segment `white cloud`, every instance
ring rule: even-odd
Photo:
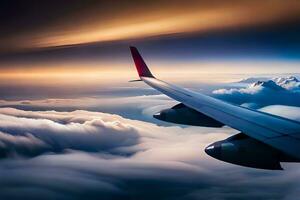
[[[275,172],[246,168],[225,163],[209,157],[203,151],[206,146],[214,141],[223,139],[237,132],[227,128],[219,129],[192,127],[184,128],[176,126],[164,127],[141,121],[131,120],[115,115],[97,112],[81,111],[66,112],[48,111],[26,111],[9,108],[0,108],[0,141],[6,146],[1,148],[12,153],[0,161],[0,197],[4,199],[40,199],[97,199],[119,199],[138,198],[149,199],[200,199],[204,197],[213,199],[234,198],[240,199],[269,197],[270,200],[286,196],[292,189],[286,185],[296,187],[299,181],[300,174],[296,167],[290,166],[287,172]],[[16,154],[30,157],[30,159],[16,158]],[[283,194],[279,187],[288,192]],[[293,172],[293,176],[289,175]]]
[[[214,90],[213,95],[217,98],[227,101],[242,105],[248,107],[255,108],[259,108],[270,105],[281,105],[296,106],[300,106],[300,95],[299,91],[300,87],[300,82],[294,77],[289,77],[285,78],[276,78],[272,80],[258,81],[254,83],[250,84],[246,87],[240,88],[222,89]]]
[[[207,141],[204,139],[211,136],[202,137],[195,140],[199,135],[193,132],[200,129],[196,127],[182,128],[177,126],[169,127],[161,127],[150,123],[126,119],[119,116],[105,113],[93,112],[80,110],[71,112],[43,111],[25,111],[12,108],[0,108],[0,130],[5,134],[15,138],[15,144],[18,144],[18,139],[37,140],[46,145],[39,145],[40,148],[47,148],[46,151],[61,151],[65,149],[69,149],[98,152],[99,151],[113,152],[118,153],[117,149],[122,153],[135,152],[149,147],[173,145],[175,144],[176,148],[181,148],[182,144],[182,139],[190,140],[192,144],[206,141],[206,145],[210,140]],[[200,128],[202,133],[213,131],[222,132],[223,130],[204,128]],[[182,134],[183,131],[190,134]],[[184,147],[181,152],[185,152]],[[166,142],[166,145],[161,144]]]
[[[20,148],[12,148],[13,144],[19,144],[26,139],[32,142],[32,146],[35,147],[34,144],[37,144],[36,148],[40,147],[42,149],[36,149],[41,152],[48,151],[58,152],[67,149],[73,149],[91,151],[109,150],[118,147],[133,145],[137,143],[138,137],[137,130],[132,126],[126,123],[122,123],[123,119],[117,116],[110,116],[106,114],[88,112],[86,111],[80,111],[59,113],[54,111],[46,112],[29,112],[8,108],[2,108],[0,111],[0,131],[15,137],[14,143],[11,142],[10,149],[17,151]],[[38,140],[47,145],[40,145],[32,140]],[[26,152],[21,149],[20,154]],[[3,151],[7,151],[9,149],[3,149]],[[9,141],[13,141],[12,137]],[[9,143],[6,138],[6,143]]]
[[[228,95],[237,93],[246,94],[255,94],[259,92],[264,88],[260,87],[246,87],[248,88],[244,88],[238,89],[239,88],[223,89],[218,89],[213,91],[213,94],[218,94],[223,95],[221,94],[226,94]]]
[[[291,90],[297,91],[300,90],[300,82],[297,78],[293,76],[288,76],[290,77],[278,77],[273,79],[274,82],[278,85],[286,89]]]
[[[31,100],[0,100],[0,107],[12,107],[24,110],[45,110],[68,111],[83,110],[96,111],[117,114],[127,118],[133,119],[137,119],[150,122],[155,122],[163,125],[164,123],[153,118],[152,115],[161,110],[168,107],[172,107],[176,102],[167,97],[163,95],[149,95],[147,96],[118,97],[92,97],[86,98],[64,99],[53,99]]]
[[[273,105],[271,106],[267,106],[260,109],[261,111],[276,115],[290,119],[297,121],[300,121],[300,107],[289,106],[277,105]]]
[[[208,170],[207,165],[218,161],[209,158],[203,151],[206,145],[216,140],[225,138],[232,129],[221,130],[206,128],[201,129],[194,127],[187,128],[175,127],[161,127],[150,123],[126,119],[116,115],[85,111],[64,112],[48,111],[25,111],[12,108],[0,108],[0,143],[0,147],[6,158],[0,161],[0,187],[8,187],[0,190],[0,197],[16,197],[16,199],[23,198],[11,190],[22,192],[29,197],[35,196],[30,192],[34,188],[34,194],[48,194],[48,190],[55,191],[54,197],[62,195],[62,199],[69,196],[74,197],[82,197],[83,193],[77,191],[89,192],[93,199],[95,194],[114,196],[126,194],[126,186],[134,193],[140,193],[134,190],[135,187],[146,187],[138,184],[145,182],[161,184],[170,184],[175,189],[179,183],[185,190],[181,192],[181,196],[189,191],[188,187],[194,184],[193,176],[203,177]],[[30,159],[17,159],[15,155],[31,157],[41,155]],[[172,196],[172,192],[161,188],[157,190]],[[135,186],[129,185],[132,178]],[[200,178],[197,184],[204,182]],[[121,182],[129,182],[122,186]],[[148,190],[140,190],[142,194]],[[202,165],[197,165],[205,161]]]

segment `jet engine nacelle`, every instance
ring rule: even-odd
[[[278,170],[283,170],[279,162],[297,162],[297,160],[286,155],[281,154],[280,152],[273,148],[263,143],[249,137],[242,133],[233,136],[228,138],[228,139],[216,142],[206,147],[205,152],[209,155],[217,159],[234,164],[250,167],[263,169]]]
[[[162,110],[162,111],[152,116],[155,118],[164,121],[169,122],[186,125],[200,126],[209,127],[221,127],[225,125],[220,122],[215,120],[195,110],[188,107],[181,103],[180,103],[169,109]]]

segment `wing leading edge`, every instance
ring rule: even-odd
[[[300,123],[295,121],[269,114],[235,105],[199,93],[170,84],[155,78],[150,71],[138,51],[135,47],[130,47],[131,52],[139,75],[141,80],[150,86],[173,99],[182,103],[191,108],[235,129],[239,130],[245,134],[289,155],[296,158],[300,159]]]

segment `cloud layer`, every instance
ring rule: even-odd
[[[36,113],[28,111],[28,112],[13,109],[5,108],[0,110],[0,127],[1,153],[3,156],[7,156],[11,154],[36,155],[45,152],[60,152],[66,149],[70,149],[86,151],[90,152],[104,150],[108,152],[116,147],[121,147],[136,144],[138,139],[137,132],[134,127],[119,122],[117,117],[112,119],[104,115],[96,116],[84,111],[77,111],[68,113],[46,112]]]
[[[247,87],[239,88],[224,89],[220,89],[213,91],[214,96],[223,100],[231,102],[248,107],[255,108],[259,108],[270,105],[281,105],[296,106],[300,106],[300,82],[294,77],[288,77],[286,78],[276,78],[272,80],[257,81],[253,83],[248,85]]]
[[[152,114],[161,109],[172,106],[175,102],[160,95],[147,96],[111,98],[52,99],[40,100],[0,101],[0,199],[56,199],[154,199],[254,199],[295,199],[299,196],[300,176],[300,171],[297,164],[283,164],[285,171],[276,172],[247,168],[226,163],[216,160],[206,155],[203,150],[208,144],[224,139],[238,132],[229,128],[215,129],[211,128],[191,127],[149,123]],[[238,100],[242,103],[259,103],[260,99],[267,100],[259,105],[269,105],[260,110],[300,121],[299,112],[299,107],[276,105],[270,105],[272,95],[280,95],[280,101],[293,97],[298,94],[296,85],[286,88],[281,85],[271,83],[266,81],[258,83],[247,88],[227,90],[221,94],[214,95],[224,95],[235,100],[238,93],[246,101],[245,95],[251,96],[246,102]],[[103,111],[117,114],[102,113]],[[93,111],[81,110],[77,109],[88,109]]]
[[[205,146],[217,140],[223,139],[236,132],[228,128],[222,129],[201,128],[195,127],[182,128],[177,126],[169,127],[161,127],[150,123],[126,119],[116,115],[97,112],[83,111],[64,112],[50,111],[25,111],[12,108],[0,108],[0,141],[1,151],[5,153],[0,161],[0,197],[4,199],[39,199],[43,196],[43,199],[129,199],[207,199],[250,199],[257,198],[271,199],[294,198],[298,193],[299,180],[300,172],[295,165],[287,165],[288,170],[283,172],[273,172],[240,167],[218,161],[207,156],[203,151]]]
[[[117,114],[130,119],[137,119],[150,122],[154,122],[160,125],[168,125],[152,117],[153,114],[162,110],[163,109],[171,107],[176,104],[176,102],[163,95],[145,95],[141,96],[118,97],[110,96],[90,97],[86,98],[66,99],[53,99],[31,100],[0,100],[0,107],[13,107],[19,109],[31,111],[33,110],[37,111],[42,110],[70,111],[80,110],[97,111],[108,113]]]
[[[87,198],[98,199],[100,194],[104,199],[137,196],[146,194],[150,197],[176,196],[174,192],[177,186],[181,195],[189,191],[190,186],[195,187],[193,181],[188,179],[198,173],[203,174],[206,170],[196,165],[203,156],[203,147],[217,135],[209,133],[201,139],[192,127],[184,132],[188,135],[182,134],[183,129],[178,127],[163,128],[152,124],[125,119],[119,116],[96,112],[81,111],[67,112],[45,111],[24,111],[11,108],[1,108],[0,113],[0,142],[2,159],[0,170],[1,177],[0,184],[0,197],[20,199],[24,197],[37,198],[41,195],[45,195],[50,199]],[[152,194],[145,189],[149,186],[158,190],[158,194]],[[172,187],[172,192],[160,187]],[[203,133],[212,131],[207,128]],[[227,134],[219,133],[223,138]]]

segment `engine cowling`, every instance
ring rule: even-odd
[[[152,116],[155,118],[164,121],[178,124],[189,125],[197,126],[212,127],[220,127],[224,126],[224,124],[195,110],[188,107],[181,103],[180,103],[169,109],[162,110],[162,111]]]
[[[234,164],[255,168],[274,170],[282,170],[280,163],[282,161],[291,160],[293,163],[292,159],[285,156],[275,149],[257,140],[253,139],[242,133],[238,134],[221,141],[216,142],[206,147],[205,152],[209,155],[219,160]]]

